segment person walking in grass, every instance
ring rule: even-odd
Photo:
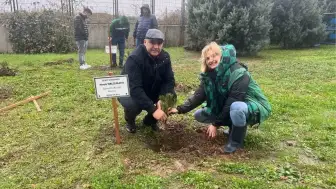
[[[238,62],[236,56],[236,51],[233,45],[228,44],[220,47],[217,43],[213,42],[202,49],[201,64],[201,83],[199,87],[192,96],[187,99],[183,104],[169,110],[169,114],[184,114],[196,108],[204,102],[206,102],[206,106],[196,111],[194,115],[195,119],[199,122],[209,124],[207,131],[209,138],[215,138],[218,126],[229,126],[229,140],[224,149],[224,153],[233,153],[239,148],[243,147],[243,143],[246,133],[247,125],[252,125],[259,124],[266,120],[270,115],[271,111],[271,107],[267,99],[253,78],[245,65]]]
[[[126,16],[122,16],[118,18],[113,20],[110,26],[110,34],[111,38],[110,38],[112,46],[118,46],[119,54],[119,67],[122,68],[123,66],[123,61],[125,50],[126,45],[125,45],[127,38],[128,40],[130,26],[129,22]],[[116,57],[116,53],[112,53],[112,66],[115,67],[117,66]]]
[[[74,21],[74,32],[76,43],[78,50],[79,61],[80,65],[80,69],[83,70],[90,68],[91,66],[86,63],[86,60],[85,55],[87,50],[88,44],[89,30],[88,32],[87,18],[92,15],[92,11],[88,8],[84,8],[83,12],[75,16]]]

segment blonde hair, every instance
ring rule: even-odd
[[[207,72],[209,68],[206,62],[206,56],[209,51],[212,51],[216,53],[221,54],[221,49],[219,45],[215,42],[211,42],[202,49],[201,58],[201,72]]]

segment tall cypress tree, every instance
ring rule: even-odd
[[[187,43],[187,47],[191,49],[198,50],[202,49],[209,41],[216,41],[221,44],[230,43],[236,46],[238,54],[244,55],[245,54],[255,54],[259,51],[266,45],[269,43],[269,31],[271,28],[270,18],[271,2],[270,0],[212,0],[208,1],[200,0],[190,0],[188,3],[188,14],[189,22],[187,28],[188,39]]]
[[[271,31],[271,35],[272,43],[279,44],[284,48],[293,48],[310,47],[317,43],[321,42],[325,37],[326,32],[325,31],[326,27],[322,20],[323,16],[322,6],[319,5],[318,0],[276,0],[272,9],[271,18],[273,27]]]

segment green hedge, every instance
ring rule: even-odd
[[[32,12],[20,11],[8,14],[7,16],[5,25],[9,32],[9,39],[12,44],[13,51],[16,53],[25,53],[29,54],[34,53],[67,53],[75,50],[74,39],[72,25],[72,18],[58,13],[50,10],[45,10],[38,12]]]

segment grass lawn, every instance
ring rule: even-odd
[[[193,120],[192,113],[172,116],[170,121],[183,127],[174,133],[155,134],[143,126],[134,136],[121,127],[122,145],[114,145],[111,100],[96,100],[94,92],[93,77],[107,75],[107,71],[97,69],[80,71],[77,62],[45,67],[44,63],[61,59],[76,58],[76,54],[58,55],[54,54],[32,55],[14,55],[0,54],[0,62],[7,61],[10,67],[19,69],[16,77],[0,77],[0,87],[13,90],[12,94],[5,95],[2,89],[0,97],[0,108],[33,95],[37,95],[51,89],[52,94],[38,100],[43,112],[37,112],[32,102],[0,114],[0,189],[15,188],[73,188],[77,189],[86,188],[104,189],[113,188],[226,188],[336,188],[336,49],[332,46],[322,46],[316,49],[290,50],[267,49],[261,52],[258,57],[242,58],[272,104],[273,112],[271,117],[257,129],[249,128],[245,144],[245,149],[233,155],[223,155],[219,153],[206,154],[201,151],[223,145],[227,139],[220,134],[215,141],[206,141],[195,129],[201,125]],[[199,53],[187,52],[180,48],[167,48],[171,55],[177,83],[179,83],[178,102],[182,103],[197,85],[200,66],[198,62]],[[108,65],[109,57],[100,50],[89,50],[87,56],[87,62],[93,66]],[[190,144],[185,138],[206,146],[195,146],[196,151],[191,149]],[[152,146],[154,140],[166,149],[160,152]],[[124,125],[122,109],[119,105],[120,125]],[[146,114],[142,113],[137,122],[141,127],[141,118]],[[113,73],[119,74],[121,70],[117,69]]]

